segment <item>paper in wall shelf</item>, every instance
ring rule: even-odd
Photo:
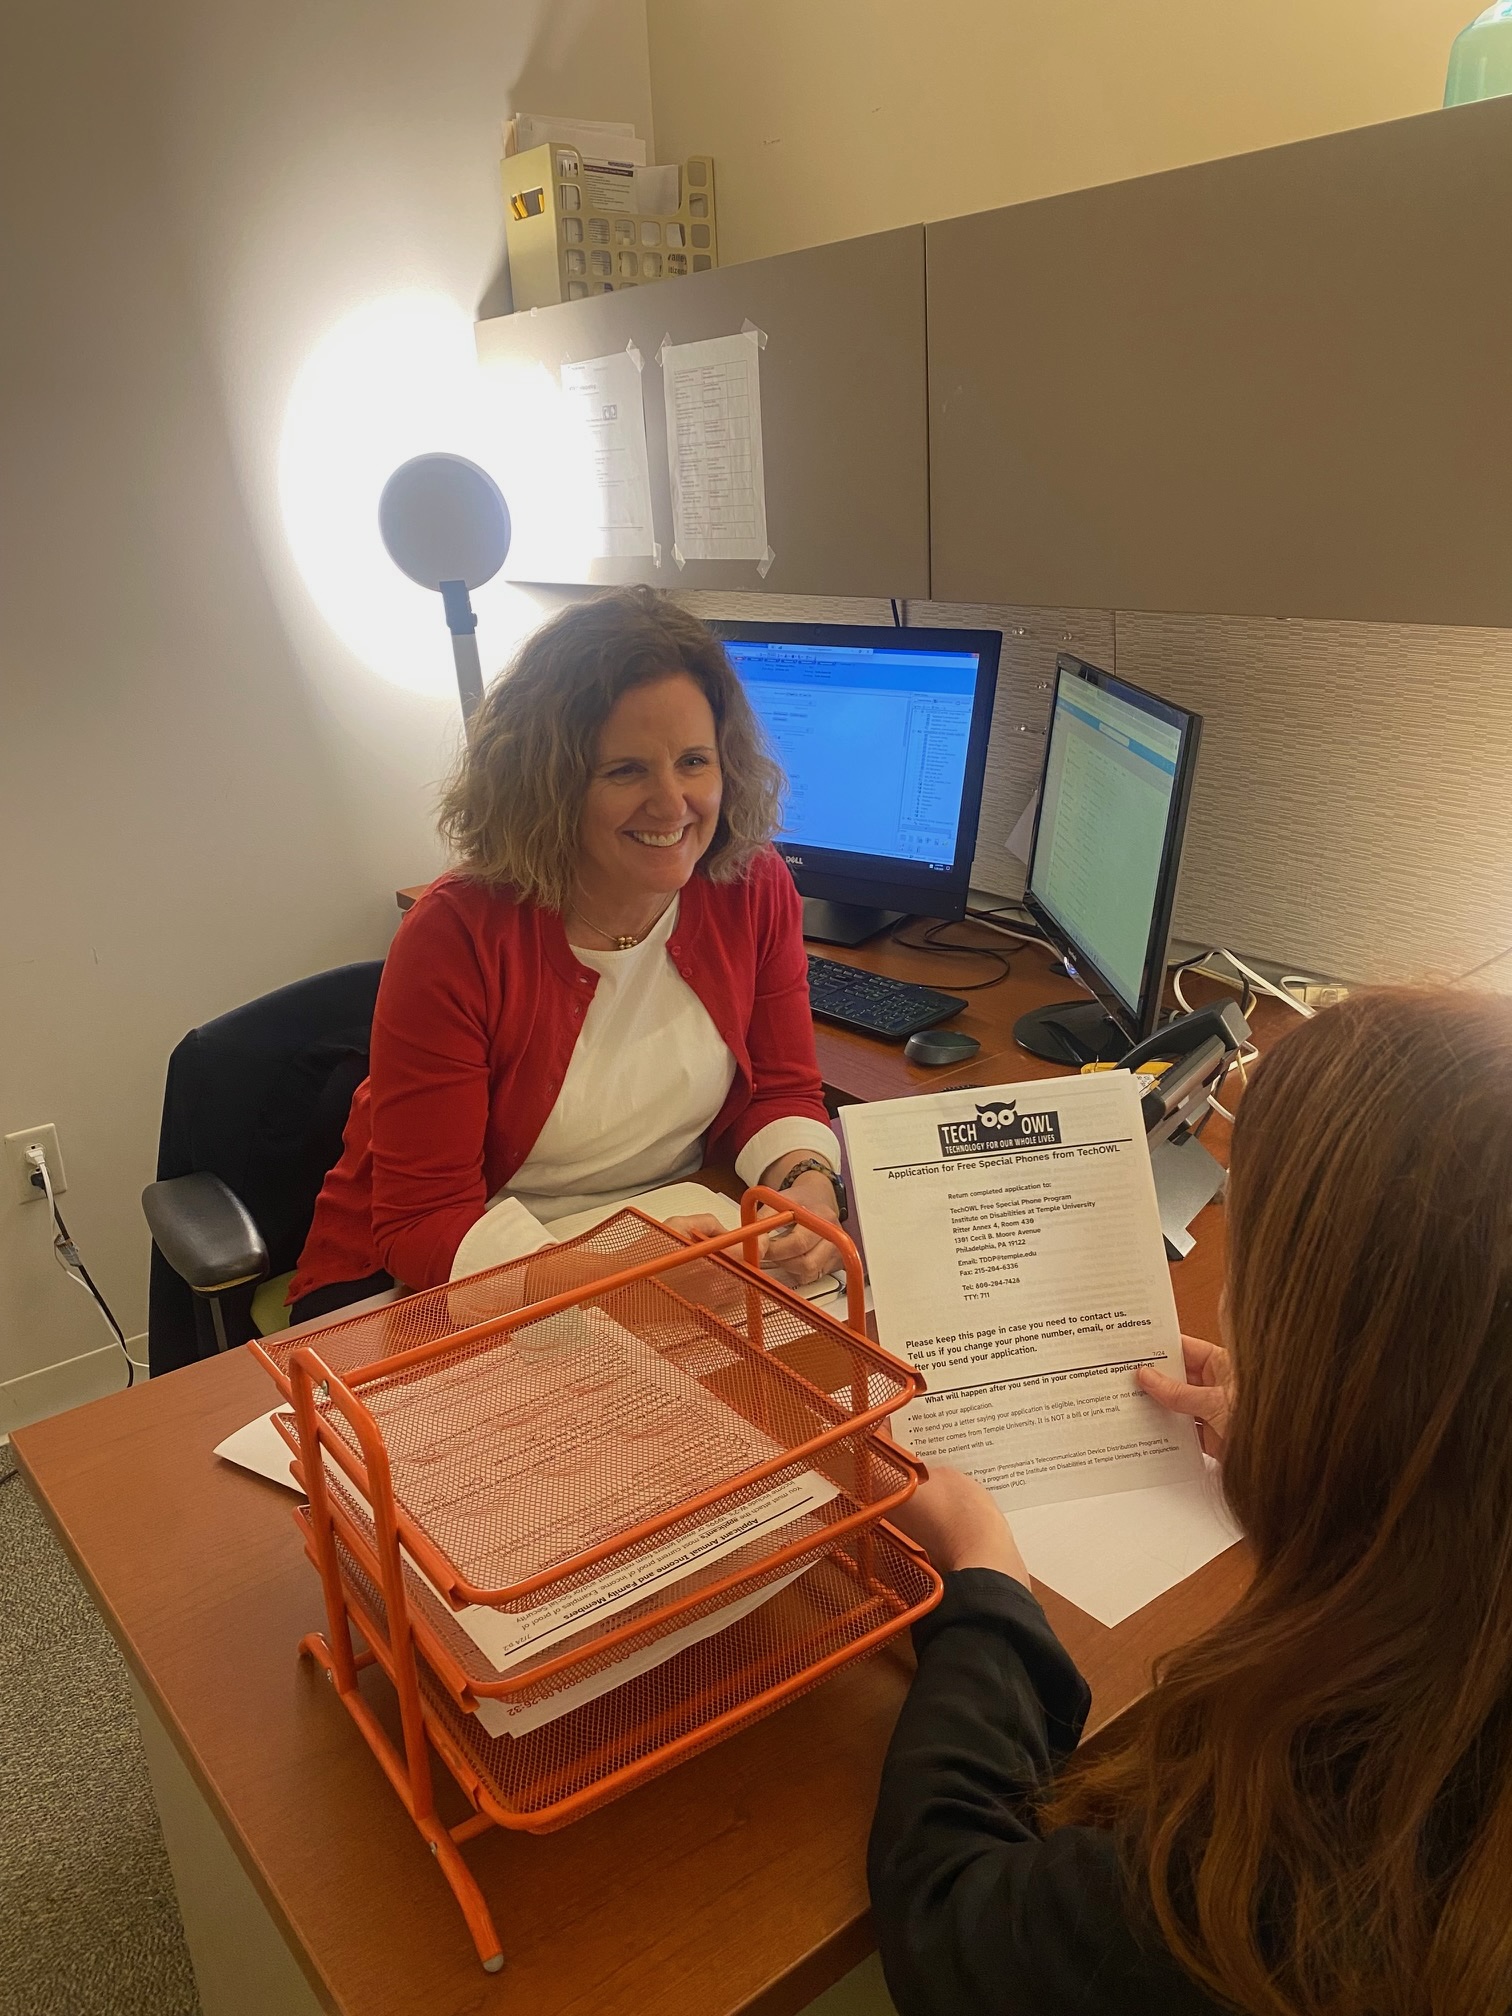
[[[663,375],[675,550],[679,563],[690,560],[762,561],[768,553],[760,396],[760,348],[754,331],[687,344],[664,344],[659,354]]]
[[[642,400],[642,371],[639,353],[631,347],[612,355],[561,366],[561,384],[567,415],[591,469],[595,519],[592,550],[596,557],[658,558],[653,525],[646,430]]]

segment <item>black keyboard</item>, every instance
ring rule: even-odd
[[[866,1034],[897,1042],[941,1022],[966,1007],[965,1001],[922,985],[866,972],[844,963],[808,955],[808,980],[813,1015]]]

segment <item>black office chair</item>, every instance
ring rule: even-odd
[[[156,1181],[143,1192],[143,1206],[153,1237],[149,1305],[149,1361],[153,1378],[257,1335],[252,1306],[259,1282],[295,1268],[325,1175],[339,1158],[352,1096],[367,1074],[370,1031],[382,961],[354,964],[293,983],[201,1026],[179,1042],[169,1059]]]

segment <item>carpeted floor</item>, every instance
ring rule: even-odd
[[[0,1444],[0,1998],[0,2016],[200,2016],[200,2007],[121,1659],[14,1466],[10,1447]]]

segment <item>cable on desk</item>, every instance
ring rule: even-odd
[[[891,935],[893,943],[905,949],[938,955],[985,957],[996,961],[1002,970],[990,979],[972,983],[952,982],[953,987],[960,992],[976,991],[997,986],[1010,977],[1011,965],[1009,955],[993,947],[955,944],[943,940],[938,936],[953,920],[940,920],[926,930],[921,941],[901,937],[902,924],[895,927]]]
[[[905,619],[900,610],[900,604],[898,598],[889,598],[893,618],[894,626],[900,628],[906,627]]]
[[[968,908],[965,914],[967,920],[985,925],[1022,943],[1040,945],[1054,950],[1049,941],[1020,905],[1011,903],[990,911]],[[1014,916],[1015,922],[1011,924],[998,921],[1005,916]]]

